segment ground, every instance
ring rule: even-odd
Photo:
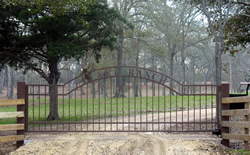
[[[86,133],[81,132],[77,133],[28,133],[26,136],[26,140],[27,144],[13,152],[9,154],[14,155],[34,154],[39,155],[59,155],[63,154],[68,155],[89,154],[93,155],[100,154],[121,154],[128,155],[126,154],[141,155],[154,155],[177,154],[187,155],[218,154],[223,154],[225,148],[220,143],[220,139],[214,135],[210,133],[164,133],[160,132],[150,133],[151,132],[145,133],[99,133]]]

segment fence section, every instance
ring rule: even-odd
[[[17,143],[17,147],[21,146],[23,144],[24,140],[24,131],[25,127],[24,122],[20,123],[21,122],[17,120],[17,123],[15,124],[2,124],[1,121],[2,120],[11,118],[24,119],[25,115],[24,111],[21,111],[17,110],[17,112],[0,112],[0,131],[10,131],[14,130],[17,131],[17,135],[4,136],[0,136],[0,143],[7,142],[11,142],[16,141]],[[14,99],[10,100],[0,100],[0,106],[25,106],[25,100],[23,99]]]
[[[243,116],[244,118],[244,120],[240,121],[230,121],[230,117],[228,120],[222,120],[221,125],[223,128],[227,128],[227,131],[225,132],[222,131],[222,139],[228,141],[227,146],[229,145],[229,140],[240,140],[244,141],[244,146],[245,150],[250,150],[249,148],[250,134],[249,136],[250,120],[250,96],[245,96],[247,97],[230,97],[222,98],[222,105],[239,104],[244,103],[245,105],[245,109],[230,109],[230,108],[222,110],[222,117],[228,117]],[[233,134],[231,130],[230,132],[230,128],[242,128],[244,132],[244,133],[237,134]]]

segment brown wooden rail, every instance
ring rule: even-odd
[[[9,142],[17,141],[17,147],[21,146],[24,142],[24,131],[25,127],[24,123],[17,121],[17,124],[0,124],[0,131],[8,131],[15,130],[17,131],[17,135],[1,136],[0,137],[0,143]],[[12,118],[23,119],[25,115],[24,111],[19,111],[18,108],[17,108],[17,112],[0,112],[0,119]],[[23,99],[13,99],[9,100],[0,100],[0,106],[14,106],[16,105],[17,107],[20,106],[25,106],[25,100]]]
[[[245,109],[241,109],[233,110],[235,109],[230,110],[228,109],[226,110],[222,109],[222,117],[239,116],[244,116],[245,120],[240,122],[238,121],[236,121],[222,120],[221,125],[224,128],[228,128],[232,127],[243,128],[244,130],[244,134],[235,134],[227,132],[223,132],[222,130],[222,139],[225,140],[240,140],[244,141],[244,149],[246,150],[250,150],[249,145],[250,137],[249,133],[250,123],[249,115],[250,117],[250,96],[247,96],[243,97],[228,97],[222,98],[222,105],[225,105],[233,103],[245,103]]]

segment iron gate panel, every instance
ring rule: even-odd
[[[125,66],[119,67],[115,66],[95,70],[79,76],[64,84],[53,85],[59,90],[56,94],[49,94],[49,89],[52,85],[27,85],[28,91],[28,131],[59,132],[138,132],[190,132],[215,131],[219,128],[218,85],[184,85],[172,78],[159,72],[144,68],[129,66]],[[54,96],[57,96],[57,100],[59,120],[48,121],[47,119],[49,112],[49,99]],[[117,75],[119,68],[123,74]],[[70,84],[75,84],[71,90]],[[121,81],[119,86],[117,81]]]

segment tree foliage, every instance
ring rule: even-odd
[[[243,9],[242,9],[241,13],[237,15],[230,18],[225,27],[225,40],[226,50],[229,51],[230,51],[231,55],[232,53],[239,51],[234,48],[240,45],[243,47],[246,47],[247,43],[249,43],[250,41],[250,33],[249,29],[250,17],[250,6],[247,6]]]
[[[7,63],[18,68],[32,69],[38,72],[42,77],[48,81],[52,80],[37,66],[37,60],[48,65],[49,66],[53,61],[59,62],[63,59],[75,58],[78,59],[85,55],[88,52],[92,52],[97,61],[100,57],[100,51],[103,46],[106,46],[112,49],[116,39],[116,34],[114,22],[115,20],[119,19],[124,21],[118,13],[114,9],[110,9],[106,1],[97,1],[94,3],[86,4],[87,9],[85,8],[79,8],[79,6],[75,4],[68,5],[67,3],[59,5],[59,10],[53,7],[55,2],[54,1],[50,3],[46,1],[34,1],[41,3],[32,5],[22,4],[8,5],[6,6],[2,5],[0,14],[1,18],[0,24],[1,28],[1,33],[0,42],[1,40],[0,54],[1,66]]]

